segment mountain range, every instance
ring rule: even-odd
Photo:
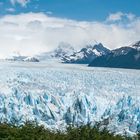
[[[68,43],[64,42],[60,42],[57,48],[49,52],[44,52],[39,54],[35,56],[37,58],[41,61],[48,61],[49,59],[49,61],[53,59],[54,61],[54,59],[59,60],[61,60],[63,57],[68,56],[69,56],[75,52],[74,48]]]
[[[140,69],[140,41],[136,41],[138,42],[132,44],[128,46],[121,47],[113,50],[109,50],[109,49],[103,46],[103,44],[99,43],[92,45],[87,45],[78,51],[75,50],[73,46],[68,43],[64,42],[59,43],[58,47],[55,49],[49,52],[44,52],[34,56],[28,56],[14,55],[11,57],[5,59],[5,60],[12,61],[34,62],[47,61],[56,60],[63,63],[85,64],[88,64],[88,66],[93,67],[105,67],[120,68],[139,69]]]
[[[75,63],[84,64],[88,64],[94,59],[99,56],[100,56],[110,53],[110,50],[106,48],[100,43],[98,44],[92,45],[88,45],[80,50],[81,51],[75,52],[71,55],[67,56],[65,56],[61,59],[66,63]]]
[[[15,53],[8,57],[3,60],[10,61],[14,61],[29,62],[33,62],[48,61],[56,59],[54,60],[60,60],[65,56],[67,55],[68,56],[74,53],[75,51],[73,47],[68,43],[64,42],[60,42],[57,48],[49,52],[45,52],[32,56],[24,56],[19,53]]]
[[[140,69],[140,41],[137,42],[129,46],[122,47],[117,49],[113,50],[108,54],[103,55],[96,58],[89,64],[89,66],[98,67],[106,67],[121,68],[138,69]]]
[[[85,64],[88,64],[88,66],[93,67],[103,67],[120,68],[136,69],[140,69],[140,41],[137,41],[137,42],[131,45],[122,47],[112,50],[110,50],[103,46],[101,43],[93,45],[88,45],[84,48],[83,48],[79,51],[75,52],[71,55],[63,57],[62,60],[65,63]]]

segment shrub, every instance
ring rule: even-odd
[[[128,138],[120,136],[116,136],[112,133],[105,129],[101,130],[97,127],[98,126],[92,127],[89,125],[77,127],[69,126],[66,131],[67,132],[53,131],[49,130],[45,128],[43,127],[45,126],[40,126],[36,123],[26,122],[24,125],[20,126],[9,124],[4,123],[0,124],[0,140],[130,140],[131,138],[128,139]]]

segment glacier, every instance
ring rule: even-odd
[[[140,71],[138,70],[119,69],[101,68],[92,68],[85,65],[66,64],[39,62],[41,63],[25,62],[0,62],[0,121],[3,122],[22,124],[26,121],[36,121],[41,124],[50,129],[57,130],[55,129],[64,130],[68,124],[84,125],[89,123],[93,125],[97,122],[101,122],[101,126],[106,126],[111,132],[115,132],[117,134],[126,134],[133,135],[140,131]]]

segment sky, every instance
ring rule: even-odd
[[[140,40],[140,7],[139,9],[140,1],[138,0],[0,0],[0,57],[5,57],[17,52],[23,55],[32,55],[52,50],[58,46],[60,42],[65,42],[69,43],[77,49],[81,48],[88,44],[92,44],[101,42],[105,47],[112,49],[131,44],[136,41]]]
[[[46,13],[51,14],[56,17],[60,17],[78,20],[94,21],[93,20],[101,21],[105,20],[107,16],[111,13],[115,13],[119,11],[123,12],[124,13],[132,13],[136,15],[136,16],[140,16],[140,12],[139,8],[140,2],[139,0],[0,0],[1,3],[0,12],[1,15],[7,14],[11,12],[14,14],[17,14],[25,12],[42,12]]]

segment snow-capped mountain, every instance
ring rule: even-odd
[[[34,57],[26,57],[26,58],[22,60],[25,62],[39,62],[39,59],[38,59]]]
[[[25,62],[39,62],[39,59],[35,57],[31,57],[30,55],[30,57],[26,56],[22,56],[21,55],[17,56],[14,56],[8,57],[4,59],[1,59],[7,61],[12,61]]]
[[[111,131],[117,133],[124,134],[128,133],[133,134],[137,133],[140,129],[140,83],[139,85],[140,77],[140,71],[132,70],[124,70],[118,69],[116,70],[100,68],[94,68],[94,71],[89,67],[78,65],[68,65],[64,64],[54,65],[50,68],[50,65],[43,64],[39,63],[30,65],[29,63],[14,63],[0,62],[0,72],[1,70],[0,79],[0,122],[4,121],[14,123],[22,124],[26,121],[36,121],[40,124],[44,124],[46,128],[63,130],[67,125],[72,123],[76,125],[83,125],[89,123],[93,125],[97,122],[102,122],[101,125],[106,127]]]
[[[135,48],[139,50],[140,50],[140,41],[137,41],[137,42],[131,45],[130,46],[130,47]]]
[[[88,64],[94,59],[99,56],[107,54],[111,51],[110,50],[106,48],[100,43],[99,44],[91,45],[87,45],[84,49],[83,47],[80,51],[76,52],[73,54],[72,55],[63,57],[63,62],[68,63],[77,63],[84,64]]]
[[[69,43],[61,42],[58,47],[54,50],[54,57],[58,58],[56,57],[60,58],[64,57],[64,56],[73,54],[75,51],[74,49]]]
[[[26,58],[26,56],[19,55],[21,54],[18,52],[14,52],[14,53],[4,59],[4,60],[9,61],[24,61],[22,60]]]
[[[51,59],[56,59],[60,60],[67,55],[70,55],[74,53],[75,51],[73,47],[68,43],[64,42],[60,42],[62,43],[59,43],[58,47],[52,51],[50,52],[45,52],[38,55],[37,54],[37,59],[38,57],[40,61],[45,61]]]
[[[43,52],[43,53],[32,56],[23,56],[19,54],[21,53],[17,53],[11,54],[12,55],[7,57],[7,58],[1,60],[12,61],[20,61],[33,62],[46,61],[50,60],[48,61],[53,60],[60,60],[67,55],[69,56],[70,55],[74,53],[75,51],[73,47],[68,43],[64,42],[60,42],[57,48],[52,51],[48,52]]]
[[[89,66],[100,67],[108,67],[121,68],[140,69],[140,42],[136,42],[136,43],[127,47],[126,45],[126,47],[122,47],[118,49],[113,50],[108,54],[98,57],[92,61],[89,65]]]

